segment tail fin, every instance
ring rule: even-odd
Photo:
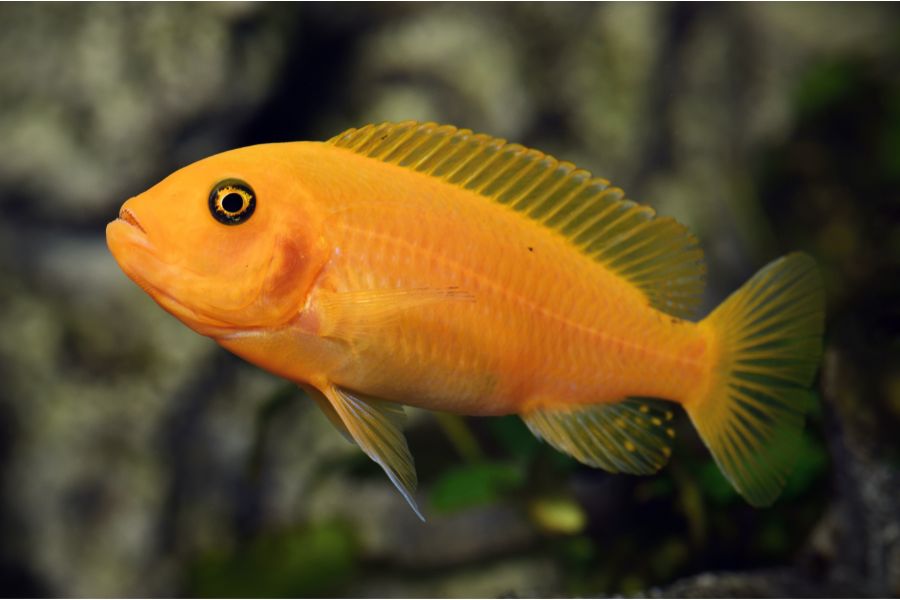
[[[824,296],[822,284],[815,262],[807,254],[793,253],[770,263],[710,314],[701,324],[711,329],[718,358],[706,389],[684,402],[687,412],[722,472],[740,494],[753,506],[767,506],[774,502],[785,485],[792,466],[795,446],[801,436],[806,412],[812,404],[811,385],[821,357],[824,320]]]

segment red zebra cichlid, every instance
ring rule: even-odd
[[[821,356],[824,314],[823,288],[813,259],[794,253],[770,263],[701,322],[690,322],[704,285],[705,263],[696,239],[685,227],[625,198],[622,191],[570,164],[512,143],[448,126],[403,122],[351,129],[327,141],[259,145],[221,153],[183,168],[127,203],[107,229],[108,246],[123,270],[167,311],[240,357],[306,388],[329,418],[379,464],[415,510],[416,472],[401,428],[402,404],[466,415],[519,415],[534,434],[585,464],[615,472],[651,474],[664,466],[672,451],[671,405],[647,397],[682,405],[728,480],[753,506],[772,504],[786,483],[795,444],[812,400],[811,385]]]

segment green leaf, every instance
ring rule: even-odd
[[[887,108],[886,121],[881,129],[881,135],[878,146],[880,160],[882,169],[889,178],[896,179],[900,178],[900,94],[894,93],[890,99],[885,102]]]
[[[810,435],[809,431],[805,431],[801,438],[800,442],[795,449],[796,453],[796,460],[793,470],[783,493],[783,498],[793,498],[800,495],[814,484],[816,480],[826,472],[828,460],[826,450],[821,442]]]
[[[243,546],[231,551],[210,553],[202,556],[191,565],[186,595],[200,597],[295,597],[314,596],[336,592],[351,575],[356,563],[357,549],[349,528],[337,523],[324,523],[298,530],[262,536]]]
[[[800,114],[808,117],[815,116],[847,95],[852,91],[858,80],[857,68],[851,64],[839,61],[819,63],[808,70],[800,79],[795,92],[795,101]]]
[[[490,462],[482,462],[462,466],[446,471],[432,486],[430,496],[431,504],[437,511],[450,512],[478,505],[489,504],[498,500],[506,492],[522,485],[525,480],[525,474],[521,468],[511,464]]]
[[[703,464],[698,471],[698,477],[701,488],[706,496],[711,498],[715,502],[719,504],[726,504],[740,497],[738,493],[722,474],[718,467],[711,458]]]
[[[506,452],[513,457],[523,459],[531,459],[541,450],[541,443],[528,429],[518,416],[507,416],[499,418],[490,419],[488,423],[492,433]]]

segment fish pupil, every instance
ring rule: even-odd
[[[226,212],[233,213],[240,211],[243,207],[244,201],[241,195],[235,192],[233,192],[226,195],[221,201],[221,206]]]

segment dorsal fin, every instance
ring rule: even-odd
[[[702,252],[695,237],[682,225],[669,217],[657,217],[654,210],[625,199],[623,191],[567,162],[504,140],[445,125],[409,121],[398,123],[385,123],[347,130],[326,142],[378,160],[420,172],[482,195],[521,213],[558,233],[578,249],[633,284],[644,293],[651,306],[677,317],[691,317],[699,302],[704,282],[705,268]]]

